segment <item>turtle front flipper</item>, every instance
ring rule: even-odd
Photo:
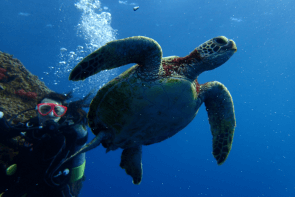
[[[213,81],[215,82],[209,82],[205,84],[200,86],[200,96],[205,104],[208,115],[211,128],[211,132],[213,136],[213,154],[219,165],[221,165],[226,159],[231,149],[234,133],[236,123],[234,109],[233,101],[231,96],[229,92],[225,86],[219,82]]]
[[[125,169],[126,173],[132,177],[133,179],[133,184],[137,184],[136,185],[140,184],[140,183],[142,179],[142,146],[138,146],[136,147],[124,149],[121,156],[121,160],[120,167],[123,169]]]
[[[69,79],[74,81],[83,80],[103,70],[107,70],[115,68],[131,63],[136,63],[141,66],[143,66],[145,71],[151,71],[149,70],[159,69],[159,65],[161,64],[162,55],[162,51],[160,45],[153,39],[141,36],[137,36],[124,39],[117,40],[109,42],[83,59],[80,63],[77,64],[70,74]]]

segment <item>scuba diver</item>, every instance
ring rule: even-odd
[[[18,154],[16,164],[11,165],[5,170],[6,174],[1,170],[0,179],[8,181],[1,181],[0,190],[0,197],[55,197],[70,197],[77,196],[80,191],[84,177],[85,161],[85,152],[68,161],[64,162],[67,157],[74,153],[86,144],[88,136],[86,125],[86,113],[81,107],[89,107],[88,99],[90,94],[80,100],[68,103],[65,101],[72,97],[71,93],[65,95],[52,92],[44,96],[39,100],[35,110],[37,111],[37,117],[31,118],[28,122],[19,123],[13,126],[10,124],[15,117],[11,118],[9,122],[5,119],[2,112],[0,112],[0,142],[6,139],[11,139],[17,136],[22,136],[24,139],[24,143]],[[32,109],[29,109],[22,112],[18,115]]]

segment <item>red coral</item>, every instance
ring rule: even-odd
[[[35,99],[37,98],[37,93],[33,92],[27,92],[26,95],[28,98]]]
[[[0,72],[0,82],[3,78],[7,78],[8,77],[4,74]]]
[[[22,89],[15,92],[16,96],[17,95],[26,97],[32,99],[36,99],[37,97],[37,93],[33,92],[26,92]]]
[[[2,68],[0,68],[0,82],[3,78],[7,78],[7,77],[4,73],[8,72],[7,71],[6,69]]]
[[[21,96],[25,96],[26,94],[26,92],[22,89],[17,91],[16,90],[15,94]]]
[[[7,70],[3,68],[0,68],[0,73],[4,73],[3,74],[7,72]]]

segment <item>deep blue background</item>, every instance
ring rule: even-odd
[[[117,39],[138,35],[151,37],[161,45],[164,56],[176,55],[185,56],[201,43],[215,36],[223,35],[234,40],[239,51],[224,65],[212,71],[204,73],[198,78],[200,83],[216,80],[222,82],[231,93],[234,101],[237,123],[232,150],[226,162],[221,166],[217,165],[212,155],[211,135],[204,106],[201,108],[196,118],[183,130],[173,137],[163,142],[149,146],[143,147],[143,181],[139,186],[133,185],[129,176],[119,167],[121,149],[105,154],[105,149],[101,146],[87,153],[86,180],[80,196],[139,196],[143,197],[154,196],[213,196],[240,197],[284,196],[295,196],[295,140],[294,128],[295,70],[294,66],[295,8],[295,1],[255,0],[244,1],[228,0],[209,0],[205,1],[187,0],[148,0],[127,1],[126,5],[115,0],[102,0],[101,6],[107,6],[112,16],[111,27],[117,30]],[[74,49],[85,42],[77,33],[76,27],[80,19],[81,13],[74,5],[75,1],[65,0],[38,1],[34,0],[0,0],[0,50],[12,54],[21,61],[34,74],[44,78],[44,72],[49,70],[48,67],[57,65],[60,60],[59,56],[60,48]],[[52,85],[53,74],[43,79],[54,90],[60,92],[70,91],[65,87]],[[141,6],[135,13],[130,3]],[[117,69],[117,75],[128,67]],[[28,16],[20,15],[19,12],[28,13]]]

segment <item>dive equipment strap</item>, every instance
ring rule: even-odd
[[[85,169],[86,160],[79,166],[75,167],[71,169],[71,175],[70,182],[72,183],[79,180],[83,177]]]

